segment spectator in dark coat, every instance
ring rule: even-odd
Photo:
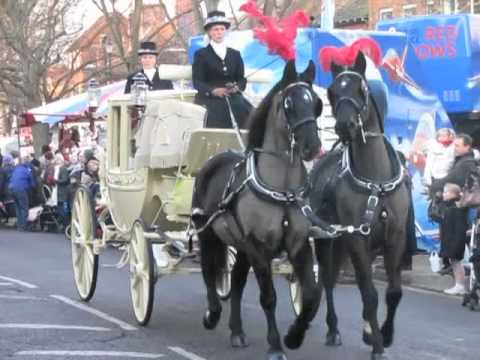
[[[14,200],[17,220],[17,228],[21,231],[26,231],[27,227],[29,204],[28,192],[32,189],[36,187],[36,184],[32,169],[29,163],[24,162],[17,165],[13,170],[10,179],[9,186],[9,190]]]
[[[11,175],[13,168],[13,159],[10,155],[6,154],[7,155],[4,155],[2,160],[3,160],[2,166],[0,166],[0,202],[4,202],[7,198],[8,196],[8,187],[9,179]]]
[[[460,193],[460,189],[464,186],[470,174],[476,172],[476,161],[472,149],[472,139],[469,135],[463,134],[458,134],[455,139],[454,143],[456,156],[453,166],[448,173],[446,177],[440,179],[432,184],[433,193],[442,192],[442,196],[447,205],[447,210],[440,224],[440,231],[441,247],[440,256],[449,258],[451,263],[455,280],[455,285],[451,288],[444,290],[444,292],[450,295],[463,295],[465,292],[465,274],[462,262],[465,246],[467,241],[468,217],[468,213],[467,209],[457,209],[454,205],[455,200],[457,200]]]

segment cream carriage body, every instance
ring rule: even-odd
[[[131,95],[120,95],[109,101],[109,111],[107,123],[107,148],[100,161],[100,194],[93,200],[89,188],[81,187],[77,190],[72,207],[71,241],[75,283],[81,299],[87,302],[94,294],[98,270],[98,255],[110,243],[123,244],[126,249],[123,261],[130,264],[130,285],[133,307],[137,323],[147,325],[152,311],[155,281],[163,274],[175,272],[188,272],[197,267],[191,258],[192,243],[184,242],[185,237],[176,238],[171,235],[172,231],[186,230],[190,224],[191,204],[195,175],[210,157],[228,149],[241,150],[238,138],[234,130],[203,128],[205,109],[193,103],[195,90],[162,90],[148,93],[145,111],[137,127],[136,118],[132,114],[133,104]],[[187,80],[191,77],[191,67],[165,65],[160,68],[162,79]],[[218,287],[219,294],[225,296],[229,293],[229,268],[234,260],[233,254]],[[270,72],[260,71],[249,82],[272,82]],[[172,257],[172,246],[177,253]]]

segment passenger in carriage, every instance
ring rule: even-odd
[[[157,59],[158,53],[155,42],[147,41],[141,43],[138,53],[142,69],[133,73],[128,76],[124,93],[130,93],[134,81],[134,77],[139,74],[143,76],[150,90],[154,90],[173,89],[173,83],[169,80],[164,80],[160,79],[157,64]]]
[[[245,128],[247,118],[253,106],[243,97],[241,91],[245,90],[247,81],[244,75],[244,64],[240,52],[226,46],[225,38],[226,30],[231,26],[223,11],[213,11],[208,14],[204,27],[209,39],[209,45],[195,52],[192,68],[193,87],[198,91],[195,102],[206,107],[207,111],[206,128],[233,128],[230,117],[230,113],[225,98],[228,96],[236,122],[240,128]]]

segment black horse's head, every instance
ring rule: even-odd
[[[364,128],[369,117],[370,110],[369,91],[365,77],[366,64],[366,60],[362,52],[358,52],[357,58],[353,67],[343,67],[332,63],[332,71],[333,81],[328,90],[328,96],[332,109],[333,114],[336,119],[335,131],[342,142],[349,142],[362,135]]]
[[[282,80],[284,87],[277,95],[279,98],[277,103],[284,115],[278,118],[283,119],[277,124],[286,131],[291,147],[296,146],[302,159],[308,161],[314,158],[318,153],[321,143],[318,134],[317,119],[321,114],[323,108],[323,104],[321,100],[316,94],[312,86],[315,76],[315,66],[311,60],[305,72],[297,74],[295,69],[295,65],[293,61],[289,61],[285,68]]]

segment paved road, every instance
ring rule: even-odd
[[[225,306],[224,317],[216,331],[208,332],[201,327],[201,319],[205,304],[203,284],[199,274],[168,276],[161,278],[156,286],[155,308],[150,325],[146,328],[139,328],[135,323],[131,309],[127,271],[101,266],[96,294],[88,306],[89,313],[78,303],[73,283],[68,242],[62,236],[39,233],[19,233],[9,230],[0,230],[0,359],[85,359],[107,359],[158,358],[176,360],[251,360],[264,359],[266,349],[264,316],[258,304],[258,289],[251,275],[244,298],[244,325],[251,344],[245,351],[229,349],[229,332],[227,324],[228,305]],[[480,313],[473,313],[461,307],[458,298],[405,289],[405,295],[398,314],[396,343],[387,352],[390,360],[478,360],[480,352]],[[351,286],[339,286],[336,298],[344,344],[341,348],[331,349],[323,345],[325,327],[323,323],[324,306],[310,329],[304,345],[300,350],[288,353],[289,360],[369,360],[370,349],[361,343],[360,301],[357,289]],[[276,281],[279,301],[277,315],[280,328],[285,332],[293,318],[285,281],[279,277]],[[112,249],[101,254],[101,265],[116,263],[120,253]]]

